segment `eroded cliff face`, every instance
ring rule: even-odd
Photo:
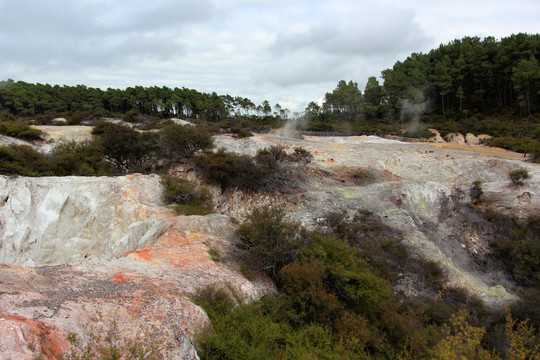
[[[540,210],[540,170],[538,165],[526,163],[516,154],[478,147],[404,143],[375,137],[287,138],[271,135],[260,135],[240,140],[225,135],[216,137],[216,145],[238,153],[254,155],[259,149],[278,144],[289,149],[300,145],[315,154],[314,162],[296,176],[295,187],[280,193],[256,195],[213,188],[218,215],[180,217],[162,204],[160,178],[155,175],[132,175],[121,177],[10,178],[0,177],[0,343],[0,359],[31,359],[40,352],[52,359],[67,348],[66,335],[75,332],[84,344],[91,334],[97,335],[109,332],[115,320],[119,337],[133,339],[155,338],[167,359],[197,359],[192,343],[193,337],[208,321],[206,314],[189,299],[199,287],[228,284],[249,302],[275,290],[268,280],[247,281],[239,270],[239,251],[235,246],[233,218],[241,220],[254,206],[283,205],[294,219],[311,228],[329,212],[369,209],[389,225],[402,231],[405,242],[414,255],[437,261],[442,265],[451,285],[463,287],[494,304],[502,304],[512,299],[516,290],[503,273],[479,265],[489,251],[486,241],[489,231],[468,204],[470,186],[480,179],[485,196],[493,208],[523,218]],[[508,172],[523,167],[533,176],[524,186],[517,187],[508,180]],[[401,274],[397,290],[412,296],[419,292],[409,274]],[[353,175],[359,171],[372,173],[371,181],[361,182]],[[195,176],[188,166],[178,172],[189,179]],[[222,256],[220,262],[213,261],[209,253],[212,248]]]

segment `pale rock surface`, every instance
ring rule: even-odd
[[[434,129],[428,129],[433,135],[432,137],[428,139],[428,143],[429,142],[443,143],[447,141],[445,141],[440,134],[438,130]]]
[[[92,136],[91,131],[92,133],[93,126],[73,125],[60,126],[50,125],[33,125],[30,127],[40,130],[44,133],[43,137],[45,141],[41,142],[35,142],[34,147],[39,151],[46,153],[51,153],[56,145],[63,143],[67,143],[72,141],[77,142],[82,142],[91,140]]]
[[[446,141],[451,143],[462,144],[466,144],[466,141],[464,136],[460,133],[450,133],[445,136]]]
[[[485,134],[480,134],[479,133],[478,138],[480,142],[484,140],[487,140],[492,138],[492,136]]]
[[[209,322],[205,312],[190,300],[197,290],[206,286],[229,286],[247,301],[252,301],[276,290],[268,279],[248,281],[241,275],[237,260],[239,251],[234,244],[234,227],[226,216],[216,214],[205,216],[179,216],[162,205],[160,179],[157,175],[144,176],[135,174],[123,177],[8,178],[0,177],[1,262],[0,267],[0,359],[33,359],[40,354],[54,359],[69,347],[65,337],[72,332],[85,344],[94,336],[105,335],[116,323],[119,338],[160,343],[159,349],[166,359],[199,359],[191,341]],[[211,248],[219,252],[221,261],[214,262],[208,252]]]
[[[55,125],[63,125],[68,123],[67,119],[63,118],[56,118],[52,120],[52,123]]]
[[[478,137],[471,133],[467,133],[465,136],[465,141],[467,145],[480,145],[480,141]]]
[[[165,231],[166,221],[158,210],[165,210],[159,207],[161,190],[159,175],[142,177],[134,176],[112,178],[56,177],[28,178],[21,177],[13,179],[0,176],[0,222],[2,226],[0,256],[0,262],[30,266],[53,265],[61,264],[89,257],[98,257],[106,259],[117,257],[130,250],[137,250],[152,242]]]
[[[223,215],[179,217],[161,203],[159,177],[138,175],[110,178],[16,178],[0,177],[0,261],[7,263],[0,265],[0,359],[33,359],[40,351],[53,357],[67,349],[66,334],[76,333],[85,344],[91,334],[103,334],[110,330],[112,321],[117,319],[119,336],[125,338],[148,338],[151,333],[164,342],[162,348],[166,359],[196,359],[197,355],[192,345],[193,336],[209,322],[206,314],[189,299],[199,287],[228,284],[248,302],[276,291],[268,280],[247,281],[240,273],[231,217],[242,220],[254,206],[284,205],[292,218],[311,228],[329,211],[352,211],[359,208],[369,209],[389,225],[403,231],[405,243],[414,255],[437,261],[442,265],[450,285],[462,287],[494,305],[502,305],[515,298],[516,288],[504,273],[483,273],[474,260],[490,252],[481,220],[467,205],[471,183],[480,179],[485,194],[498,210],[524,218],[540,210],[540,166],[524,162],[521,155],[484,147],[442,143],[407,143],[373,137],[307,137],[296,139],[266,134],[241,140],[224,134],[215,138],[217,146],[241,154],[255,155],[258,150],[278,144],[289,151],[300,145],[314,154],[314,160],[293,190],[284,193],[255,196],[237,191],[222,192],[214,187],[216,207]],[[508,179],[508,172],[525,167],[532,176],[523,187],[514,186]],[[359,186],[351,175],[360,170],[373,172],[377,181]],[[411,296],[417,291],[405,274],[397,290]],[[211,249],[218,251],[222,260],[215,263],[207,252]],[[187,167],[178,171],[192,177],[194,172]]]
[[[227,214],[241,219],[246,215],[246,208],[281,203],[288,209],[292,217],[308,227],[312,226],[328,212],[364,208],[372,211],[383,219],[387,224],[403,231],[406,241],[413,254],[439,262],[447,274],[451,285],[465,288],[483,298],[486,302],[499,305],[514,298],[515,285],[501,272],[484,273],[475,262],[475,258],[488,255],[489,249],[484,239],[488,234],[479,234],[476,228],[483,228],[472,212],[468,212],[469,191],[473,181],[482,180],[485,196],[493,200],[497,210],[515,215],[523,219],[532,214],[537,214],[540,208],[540,166],[522,161],[519,154],[482,147],[453,144],[409,143],[364,136],[342,137],[318,137],[304,136],[302,140],[271,135],[267,134],[241,140],[242,147],[230,146],[228,150],[251,155],[263,146],[279,145],[286,149],[300,145],[315,154],[311,174],[305,185],[296,193],[269,198],[265,197],[247,197],[237,192],[224,194]],[[527,168],[532,177],[523,187],[512,186],[507,173],[518,168]],[[372,184],[357,186],[350,176],[357,170],[367,170],[376,174],[379,180]],[[218,137],[218,142],[227,143],[231,140]]]
[[[34,147],[34,145],[26,141],[17,138],[9,137],[4,135],[0,135],[0,146],[22,145]]]
[[[174,118],[168,119],[176,124],[182,125],[195,126],[192,122],[176,118]]]

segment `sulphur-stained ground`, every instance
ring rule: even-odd
[[[261,134],[240,140],[224,134],[215,137],[216,146],[238,153],[254,155],[260,149],[278,144],[288,150],[302,146],[314,155],[314,161],[304,169],[292,166],[290,188],[256,195],[234,190],[224,192],[212,186],[217,214],[205,216],[178,216],[162,203],[160,176],[134,174],[120,177],[0,178],[0,359],[33,359],[39,354],[48,359],[56,358],[70,346],[66,337],[76,335],[82,345],[103,341],[107,336],[157,347],[165,359],[198,359],[193,345],[194,337],[208,322],[207,314],[190,300],[197,290],[209,285],[229,286],[248,302],[276,291],[267,279],[248,280],[242,275],[238,259],[241,254],[235,245],[234,226],[255,206],[281,205],[296,221],[313,228],[327,213],[368,209],[385,223],[401,231],[404,242],[413,256],[437,261],[442,267],[448,280],[447,286],[460,286],[478,295],[489,304],[502,305],[514,299],[518,289],[499,269],[486,269],[479,265],[489,252],[487,240],[491,234],[471,205],[469,193],[473,182],[480,181],[488,206],[523,219],[540,209],[540,166],[523,160],[520,154],[468,145],[400,142],[371,136],[345,137],[281,137],[274,134]],[[90,128],[51,127],[41,129],[50,133],[48,147],[67,137],[74,140],[85,139]],[[410,274],[401,274],[396,289],[409,297],[421,293]],[[508,172],[525,167],[532,176],[522,187],[509,182]],[[177,167],[177,175],[194,178],[190,166]]]

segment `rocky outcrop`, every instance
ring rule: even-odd
[[[328,212],[354,211],[359,208],[367,209],[375,213],[389,225],[401,230],[412,254],[435,261],[442,265],[451,286],[463,287],[479,296],[489,303],[500,305],[513,298],[514,287],[512,283],[503,273],[483,271],[478,260],[489,253],[486,234],[479,234],[475,229],[484,226],[467,205],[470,201],[469,192],[473,182],[480,180],[486,197],[490,199],[493,207],[504,213],[510,213],[523,219],[532,214],[537,214],[540,207],[540,166],[523,162],[519,155],[502,152],[502,156],[496,157],[484,152],[484,147],[450,144],[446,147],[437,147],[444,144],[429,144],[407,143],[365,136],[351,137],[312,137],[304,136],[303,140],[266,135],[243,140],[239,153],[252,154],[263,144],[279,144],[286,148],[302,146],[314,154],[314,160],[303,189],[295,194],[276,196],[272,199],[289,209],[292,216],[306,226],[313,226]],[[224,194],[228,214],[240,218],[244,217],[246,207],[265,206],[270,202],[268,198],[245,197],[236,192]],[[508,178],[509,172],[522,167],[527,168],[532,177],[524,187],[515,187]],[[372,172],[376,181],[360,185],[350,176],[359,170]],[[407,294],[414,294],[414,289],[407,289]],[[218,140],[225,144],[227,140]],[[235,151],[235,146],[228,149]]]
[[[450,133],[446,135],[445,139],[443,139],[439,132],[434,129],[428,129],[433,135],[427,142],[443,143],[447,142],[456,144],[460,144],[464,145],[465,144],[474,146],[481,145],[483,140],[491,138],[491,136],[485,134],[481,134],[477,136],[471,133],[467,133],[464,137],[461,133]]]
[[[0,359],[33,359],[38,353],[53,359],[68,347],[66,336],[72,332],[85,344],[114,329],[121,340],[158,342],[164,359],[197,359],[191,340],[208,322],[207,314],[190,300],[198,289],[208,286],[229,286],[248,302],[276,290],[266,279],[249,281],[242,276],[238,260],[242,254],[235,244],[233,218],[241,220],[254,206],[284,205],[292,217],[310,228],[329,212],[368,209],[389,225],[400,230],[406,244],[414,256],[434,260],[441,264],[451,285],[465,288],[493,304],[503,304],[515,296],[516,288],[503,273],[483,271],[476,261],[489,253],[487,228],[469,205],[469,190],[474,181],[480,180],[485,195],[495,209],[524,218],[540,210],[540,166],[527,163],[517,154],[461,144],[433,143],[407,143],[370,136],[289,138],[266,134],[243,139],[222,135],[216,137],[216,145],[241,154],[254,155],[259,149],[278,144],[288,150],[300,145],[314,154],[314,162],[303,172],[293,172],[300,178],[294,191],[262,195],[214,189],[216,207],[220,213],[206,216],[179,216],[162,204],[160,178],[154,175],[90,178],[77,177],[51,178],[0,177],[0,308]],[[514,186],[508,178],[508,172],[525,167],[533,177],[523,186]],[[412,296],[418,291],[404,273],[396,289]],[[353,177],[359,170],[373,174],[373,181],[360,183]],[[175,170],[187,177],[195,177],[191,168],[187,166]],[[220,261],[214,261],[208,251],[220,254]]]
[[[78,177],[52,178],[13,178],[0,177],[1,187],[0,223],[2,227],[0,278],[0,359],[32,359],[39,354],[52,358],[68,349],[67,334],[75,333],[83,345],[89,342],[98,347],[100,336],[114,330],[121,341],[140,341],[148,345],[158,344],[162,357],[169,359],[198,359],[190,340],[208,323],[207,314],[190,300],[198,289],[208,286],[229,286],[247,301],[255,300],[274,290],[272,283],[265,280],[249,281],[241,275],[237,260],[240,256],[232,238],[234,228],[228,217],[222,215],[194,216],[178,216],[162,204],[159,176],[130,175],[125,177],[82,178]],[[209,249],[220,254],[220,262],[213,261]]]
[[[163,214],[165,210],[160,203],[161,188],[159,175],[152,176],[134,176],[111,178],[56,177],[28,178],[23,177],[12,179],[0,176],[0,223],[2,224],[0,256],[0,262],[33,266],[62,264],[90,257],[105,259],[115,258],[130,250],[137,250],[154,241],[165,231],[167,222]]]
[[[442,143],[446,142],[445,141],[440,134],[438,130],[434,129],[429,129],[429,130],[433,135],[432,137],[428,139],[428,142]]]
[[[459,144],[466,144],[466,141],[464,136],[460,133],[450,133],[445,136],[445,139],[447,142]]]

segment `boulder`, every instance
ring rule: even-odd
[[[459,144],[466,144],[466,141],[464,136],[460,133],[450,133],[445,136],[445,139],[447,142]]]
[[[471,133],[467,133],[465,137],[465,141],[467,145],[480,145],[480,141],[478,137]]]
[[[63,118],[56,118],[52,120],[52,124],[55,125],[63,125],[68,123],[67,119]]]
[[[478,135],[478,138],[480,142],[487,140],[492,139],[492,136],[485,134],[482,134]]]
[[[429,129],[430,132],[434,134],[433,135],[432,137],[428,139],[428,142],[442,143],[446,142],[445,141],[440,134],[436,129]]]

